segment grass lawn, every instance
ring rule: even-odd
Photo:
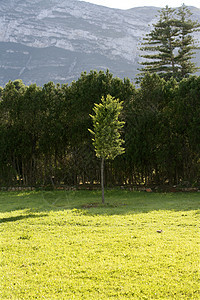
[[[105,192],[106,206],[101,205],[101,191],[40,191],[18,192],[0,192],[0,299],[121,299],[200,299],[199,288],[200,246],[199,215],[200,193],[181,193],[169,194],[122,191],[114,190]],[[156,230],[163,230],[159,234]]]

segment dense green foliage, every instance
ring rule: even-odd
[[[1,91],[0,110],[0,186],[25,185],[32,186],[53,185],[76,185],[80,183],[87,183],[94,184],[100,182],[100,168],[98,160],[95,156],[90,133],[87,128],[92,128],[92,120],[90,116],[93,111],[94,103],[100,104],[102,96],[106,97],[108,94],[123,102],[122,118],[125,123],[122,133],[122,137],[125,141],[126,152],[112,160],[107,160],[105,166],[105,181],[107,185],[137,184],[141,183],[152,184],[161,184],[165,183],[176,184],[187,181],[193,184],[199,184],[200,178],[200,77],[192,76],[177,83],[175,80],[166,81],[155,74],[146,74],[139,87],[135,88],[128,79],[113,78],[112,73],[91,71],[89,74],[83,73],[79,79],[70,85],[59,86],[50,82],[41,87],[34,85],[26,86],[20,81],[9,82]]]
[[[194,38],[193,33],[200,28],[200,24],[190,18],[192,14],[188,8],[183,4],[178,10],[170,8],[167,6],[160,10],[159,20],[154,26],[151,32],[147,34],[143,41],[141,49],[147,53],[141,55],[145,60],[140,64],[145,66],[139,70],[142,71],[141,75],[147,72],[155,73],[168,80],[172,77],[179,81],[184,78],[187,78],[190,74],[194,74],[197,70],[196,66],[191,60],[194,56],[194,50],[198,48],[197,44]]]
[[[122,110],[122,103],[118,99],[114,99],[110,94],[106,98],[102,97],[100,104],[95,104],[93,110],[95,115],[91,115],[93,123],[93,130],[89,129],[89,130],[93,135],[93,144],[95,148],[96,156],[100,158],[109,159],[114,159],[116,156],[124,153],[124,148],[122,147],[123,141],[120,136],[120,132],[125,122],[119,120],[119,116]]]
[[[100,191],[68,191],[0,192],[0,250],[1,256],[0,265],[0,288],[1,300],[14,299],[56,299],[60,300],[79,299],[103,300],[108,299],[189,299],[199,299],[199,229],[199,197],[198,193],[188,194],[181,193],[171,194],[161,194],[110,190],[105,193],[109,203],[104,206],[99,203]],[[161,228],[163,233],[157,233]]]

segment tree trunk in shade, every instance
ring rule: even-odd
[[[104,196],[104,158],[102,158],[101,163],[101,181],[102,195],[102,203],[104,204],[105,201]]]

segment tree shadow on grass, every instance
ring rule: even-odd
[[[120,215],[146,213],[153,211],[167,210],[170,211],[185,211],[198,210],[200,205],[200,193],[156,193],[136,192],[114,189],[116,190],[109,190],[105,191],[105,204],[101,204],[101,191],[86,191],[86,190],[70,192],[71,191],[43,191],[23,193],[19,192],[6,192],[0,193],[0,213],[22,210],[26,210],[27,215],[23,214],[23,213],[17,217],[11,217],[0,220],[0,223],[6,222],[10,222],[27,218],[43,216],[36,213],[46,213],[46,215],[51,211],[76,210],[76,213],[80,212],[86,215]],[[28,215],[27,208],[29,212]]]
[[[81,209],[88,215],[96,215],[94,214],[103,215],[118,215],[135,214],[148,213],[152,211],[187,211],[200,210],[200,195],[197,193],[157,193],[135,192],[119,192],[119,196],[118,199],[112,197],[112,193],[108,192],[104,206],[101,202],[100,198],[98,203],[97,201],[89,202],[89,201],[80,206],[75,207]]]
[[[27,215],[20,215],[11,217],[3,218],[0,219],[0,224],[2,223],[13,222],[25,219],[32,218],[36,218],[48,216],[48,214],[42,214],[38,215],[34,214],[31,214]]]

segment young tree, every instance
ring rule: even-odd
[[[145,66],[139,70],[143,72],[140,75],[144,74],[148,72],[153,73],[155,72],[168,81],[172,77],[180,81],[182,79],[197,71],[194,63],[190,62],[194,54],[193,50],[198,48],[195,43],[194,38],[192,34],[200,27],[200,24],[190,19],[191,13],[184,5],[178,9],[178,13],[175,9],[170,8],[167,6],[159,11],[160,13],[158,22],[154,26],[153,30],[143,39],[141,50],[147,52],[140,57],[147,59],[147,60],[139,64]]]
[[[125,123],[119,120],[119,116],[122,109],[122,103],[118,99],[114,99],[111,95],[107,95],[106,100],[103,96],[100,104],[95,104],[93,110],[95,114],[94,115],[90,115],[92,119],[93,123],[93,132],[90,128],[89,130],[94,136],[93,140],[93,144],[95,148],[96,156],[101,158],[101,176],[102,198],[102,203],[104,203],[104,159],[113,159],[117,156],[125,152],[122,146],[124,142],[120,135],[120,131]]]

